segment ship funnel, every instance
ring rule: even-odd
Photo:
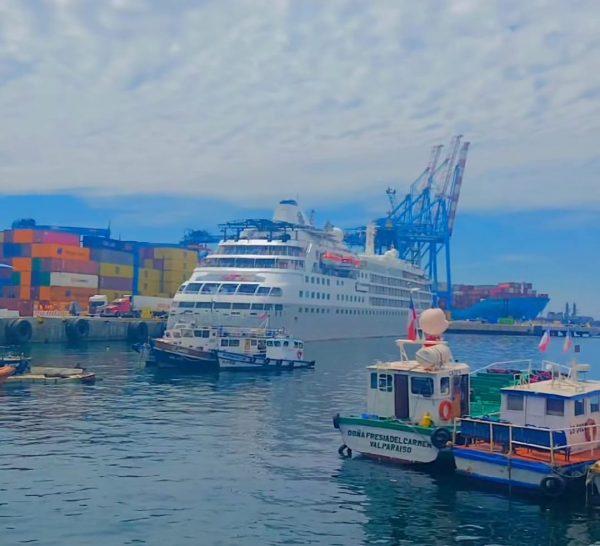
[[[300,209],[296,200],[281,200],[274,212],[273,221],[278,222],[284,222],[299,225],[308,225],[306,217],[302,210]]]
[[[365,252],[366,255],[375,255],[375,237],[376,229],[375,224],[371,223],[367,225],[366,231]]]

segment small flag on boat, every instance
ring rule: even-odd
[[[416,311],[413,300],[412,295],[410,295],[410,303],[411,317],[410,322],[408,328],[408,339],[414,342],[417,338],[417,316]]]
[[[567,331],[563,346],[562,352],[565,353],[569,352],[573,346],[573,342],[571,337],[570,335],[570,331]]]
[[[546,352],[550,343],[550,334],[549,330],[546,330],[543,335],[540,341],[538,346],[540,351],[542,352]]]

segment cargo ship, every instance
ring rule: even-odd
[[[550,299],[548,294],[538,293],[534,290],[531,283],[513,282],[507,282],[496,285],[454,285],[453,292],[453,305],[451,316],[453,320],[480,320],[485,322],[494,323],[508,319],[516,321],[527,321],[532,320],[539,316],[547,305]]]
[[[168,323],[170,328],[177,323],[193,323],[198,326],[220,325],[225,326],[254,327],[267,323],[270,328],[282,328],[305,340],[319,340],[395,336],[405,331],[410,317],[411,296],[417,310],[430,307],[432,300],[430,281],[423,270],[399,258],[396,249],[376,256],[374,246],[374,228],[367,231],[367,247],[364,254],[354,254],[344,242],[344,234],[340,228],[329,226],[318,228],[307,218],[295,200],[283,200],[277,207],[273,219],[248,220],[227,224],[223,227],[224,237],[215,252],[204,259],[174,297]]]

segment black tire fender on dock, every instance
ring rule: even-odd
[[[430,437],[432,445],[438,449],[442,449],[446,447],[447,443],[451,440],[451,434],[448,429],[443,427],[439,427],[432,432]]]
[[[333,420],[333,425],[335,429],[339,429],[340,415],[339,413],[338,413],[334,415]]]
[[[65,324],[65,331],[67,338],[71,341],[75,341],[83,339],[88,337],[90,328],[89,323],[87,320],[79,318],[80,319],[68,319]]]
[[[6,336],[9,343],[14,344],[24,344],[30,341],[32,336],[33,330],[31,323],[24,319],[16,319],[9,322],[6,326]]]
[[[552,498],[557,498],[561,496],[565,491],[566,487],[566,483],[563,477],[553,474],[544,477],[540,483],[540,488],[545,496]]]
[[[146,341],[149,335],[149,331],[148,324],[144,321],[132,321],[128,326],[128,339],[131,341]]]

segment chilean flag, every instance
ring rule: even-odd
[[[416,311],[413,300],[411,294],[410,298],[410,302],[411,318],[408,328],[408,339],[412,341],[417,341],[417,316]]]
[[[540,352],[546,352],[550,343],[550,335],[549,330],[546,330],[543,335],[538,345]]]
[[[572,339],[570,335],[570,331],[567,331],[567,332],[563,346],[562,352],[565,353],[569,352],[572,347],[573,347],[573,343]]]

